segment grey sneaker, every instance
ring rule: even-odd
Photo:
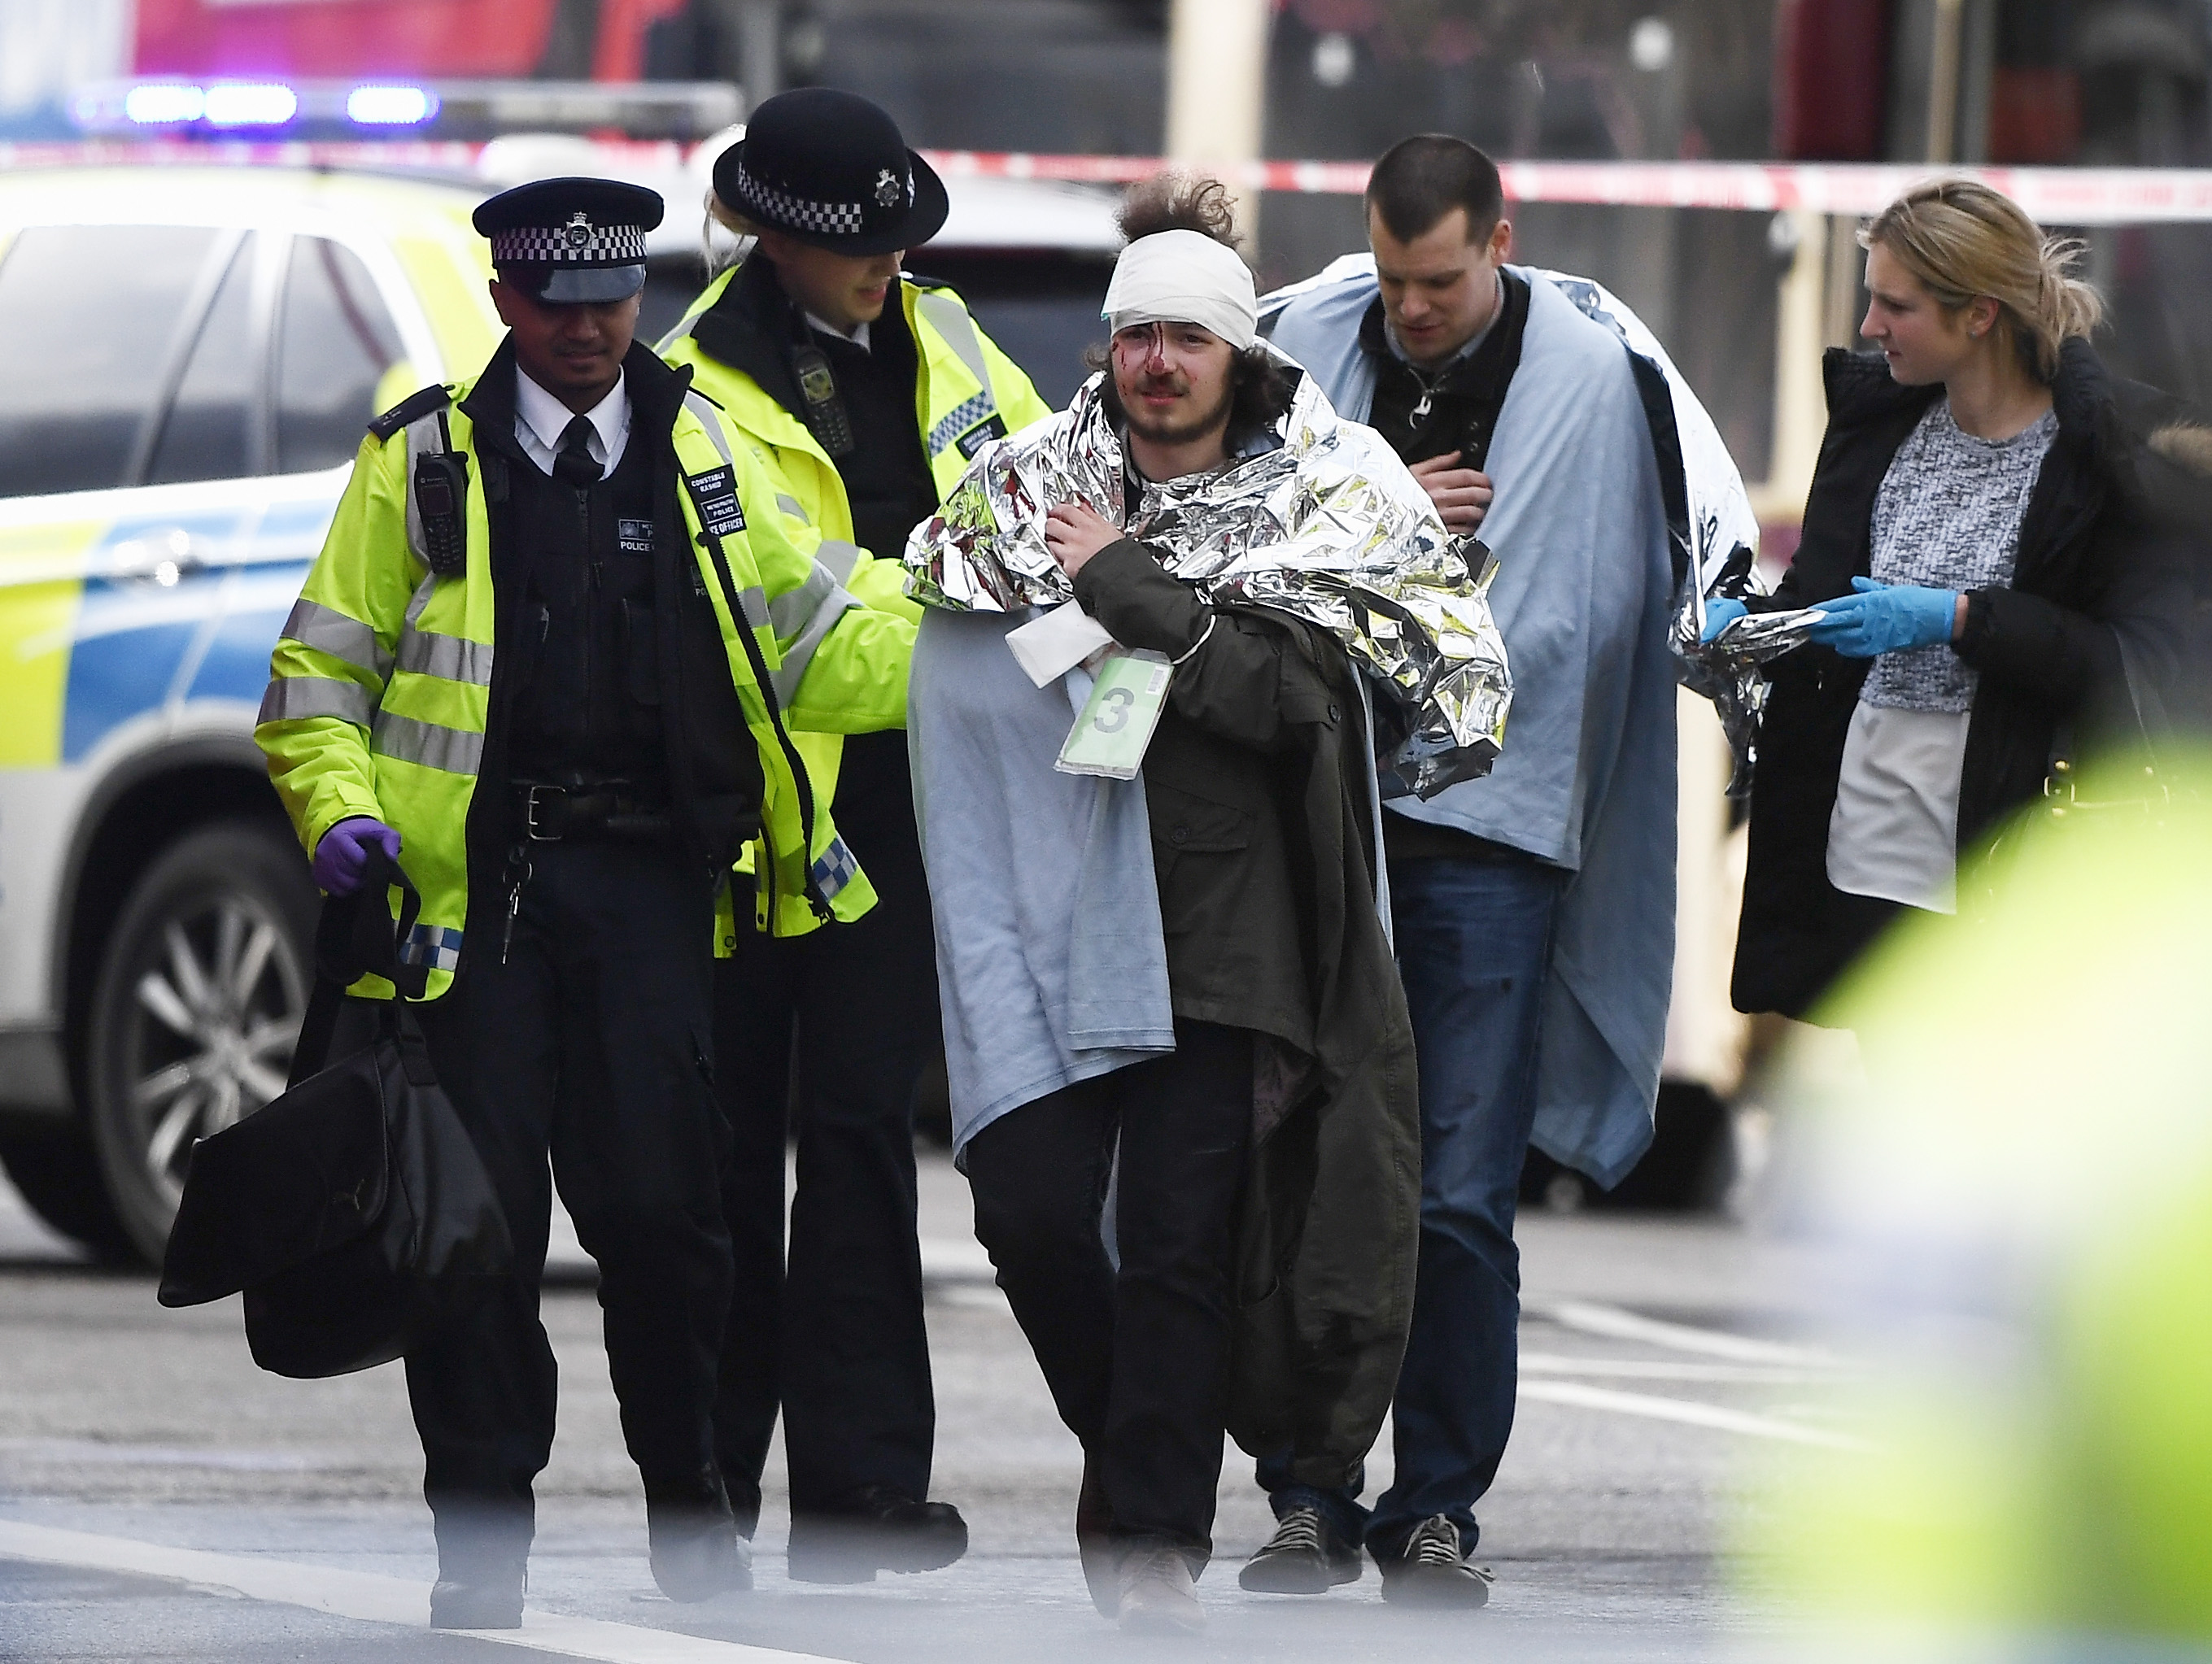
[[[1400,1556],[1377,1558],[1382,1575],[1382,1596],[1387,1600],[1404,1605],[1474,1609],[1485,1606],[1495,1576],[1486,1568],[1474,1566],[1461,1552],[1458,1527],[1447,1515],[1431,1515],[1413,1530]]]
[[[1159,1636],[1190,1635],[1204,1631],[1206,1616],[1198,1600],[1188,1561],[1178,1549],[1164,1544],[1135,1544],[1125,1550],[1118,1569],[1118,1622],[1124,1632]]]
[[[1357,1582],[1363,1573],[1359,1547],[1346,1543],[1329,1527],[1319,1508],[1305,1504],[1285,1509],[1271,1540],[1253,1555],[1239,1572],[1239,1584],[1246,1591],[1291,1594],[1322,1594],[1338,1585]]]

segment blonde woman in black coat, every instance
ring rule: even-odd
[[[1981,184],[1952,179],[1915,187],[1863,231],[1870,305],[1861,331],[1881,356],[1832,351],[1824,364],[1830,416],[1792,569],[1756,610],[1820,607],[1811,642],[1773,662],[1752,801],[1749,859],[1732,989],[1739,1009],[1803,1016],[1869,940],[1902,910],[1956,911],[1958,854],[2040,791],[2055,752],[2126,686],[2116,623],[2148,604],[2133,433],[2160,416],[2157,394],[2110,380],[2087,338],[2101,316],[2097,294],[2071,274],[2077,246],[2048,238],[2014,203]],[[1709,638],[1735,614],[1729,602],[1708,623]]]

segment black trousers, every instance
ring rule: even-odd
[[[627,1446],[651,1495],[685,1498],[712,1494],[711,1410],[732,1269],[715,1179],[728,1138],[711,1089],[712,897],[707,877],[666,847],[599,842],[537,845],[506,963],[500,963],[504,895],[472,896],[465,966],[449,993],[419,1010],[438,1076],[483,1157],[504,1205],[519,1258],[512,1284],[405,1358],[410,1398],[426,1454],[425,1494],[436,1521],[441,1564],[449,1572],[526,1552],[533,1528],[532,1480],[548,1461],[555,1428],[556,1367],[537,1310],[550,1208],[547,1157],[582,1245],[599,1262],[606,1347]]]
[[[719,1097],[733,1133],[722,1197],[736,1265],[715,1414],[715,1450],[741,1525],[750,1533],[757,1519],[762,1474],[781,1406],[794,1513],[834,1510],[866,1486],[887,1486],[919,1500],[928,1495],[935,1420],[917,1237],[913,1107],[915,1080],[940,1040],[932,919],[912,814],[902,732],[848,739],[835,807],[839,826],[878,892],[878,905],[860,920],[783,939],[741,930],[736,955],[716,966],[715,1013]],[[797,1136],[797,1178],[785,1251],[785,1152],[788,1133]]]
[[[1064,1089],[1012,1111],[974,1136],[964,1158],[975,1202],[976,1228],[1066,1424],[1080,1441],[1109,1499],[1116,1536],[1170,1542],[1201,1564],[1209,1553],[1225,1423],[1233,1279],[1232,1220],[1250,1142],[1253,1041],[1248,1030],[1177,1021],[1176,1053]],[[1101,1240],[1099,1221],[1119,1142],[1115,1203],[1116,1272]]]

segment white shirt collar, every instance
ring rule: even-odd
[[[852,343],[865,350],[872,350],[870,321],[863,320],[849,332],[840,330],[810,312],[805,314],[806,321],[811,328],[823,333]]]
[[[574,413],[517,366],[516,438],[533,462],[550,474],[563,434]],[[604,471],[611,472],[620,459],[630,428],[631,409],[624,376],[586,416],[594,432],[586,448]]]

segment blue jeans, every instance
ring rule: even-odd
[[[1571,875],[1548,865],[1424,858],[1390,864],[1398,964],[1406,988],[1418,1054],[1424,1161],[1419,1251],[1412,1328],[1393,1406],[1395,1480],[1370,1513],[1357,1502],[1362,1483],[1330,1493],[1290,1483],[1288,1454],[1261,1461],[1257,1476],[1279,1515],[1290,1506],[1317,1505],[1339,1534],[1391,1558],[1419,1523],[1440,1513],[1458,1523],[1464,1553],[1478,1539],[1473,1507],[1492,1485],[1512,1429],[1517,1380],[1518,1256],[1512,1233],[1519,1182],[1534,1117],[1537,1040],[1558,901]]]

